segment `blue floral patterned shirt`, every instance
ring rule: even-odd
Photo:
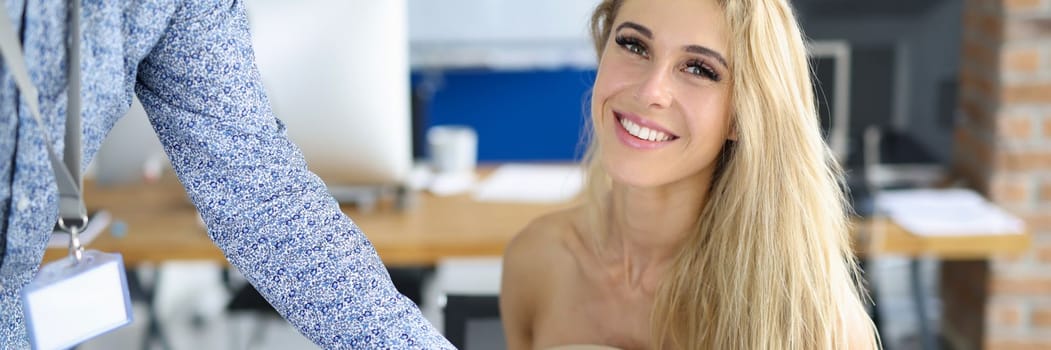
[[[343,214],[318,177],[309,171],[298,149],[286,138],[284,126],[273,114],[256,70],[244,6],[240,1],[116,0],[82,0],[83,161],[85,168],[96,152],[104,136],[130,106],[133,92],[140,98],[177,174],[208,227],[209,234],[226,256],[292,325],[323,348],[409,349],[453,348],[424,318],[414,304],[396,291],[373,247],[356,225]],[[29,348],[19,293],[36,273],[57,215],[56,188],[44,144],[44,135],[20,98],[9,70],[0,68],[0,261],[0,349]],[[4,5],[21,37],[31,79],[40,91],[41,110],[56,152],[62,154],[65,116],[67,0],[7,0]]]

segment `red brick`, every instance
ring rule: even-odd
[[[1046,242],[1042,244],[1035,243],[1035,252],[1038,262],[1046,264],[1051,264],[1051,242]],[[1051,267],[1047,268],[1051,269]]]
[[[984,76],[977,76],[974,83],[975,90],[979,92],[982,97],[982,101],[993,101],[999,97],[999,87],[997,82]],[[983,115],[987,120],[983,125],[991,125],[988,119],[991,119],[991,113],[987,113]]]
[[[961,90],[967,92],[971,92],[971,95],[963,95],[971,99],[984,100],[992,100],[996,98],[995,90],[997,85],[996,80],[1000,75],[995,61],[997,55],[984,45],[975,43],[972,41],[965,41],[962,55],[962,62],[960,69],[960,80]]]
[[[1004,31],[1004,21],[998,14],[988,13],[978,17],[977,29],[987,38],[993,40],[999,40],[1003,37]]]
[[[1002,138],[1010,140],[1023,140],[1031,138],[1034,121],[1030,116],[1022,114],[1006,114],[997,117],[997,134]]]
[[[1034,309],[1030,319],[1032,326],[1039,328],[1051,328],[1051,307],[1047,306],[1039,306]]]
[[[1006,12],[1011,13],[1023,13],[1041,8],[1042,0],[1004,0],[1003,5]]]
[[[954,135],[957,148],[964,154],[972,157],[981,164],[987,165],[992,164],[994,160],[993,155],[993,145],[975,136],[972,131],[967,128],[956,128]]]
[[[1025,252],[1003,253],[999,253],[992,257],[993,260],[1000,263],[1000,267],[1004,269],[1022,268],[1026,268],[1031,265],[1030,258],[1030,252],[1026,251]]]
[[[1051,349],[1051,339],[1011,339],[999,337],[988,337],[983,348],[987,350],[1044,350]]]
[[[1039,151],[1030,150],[1024,151],[1005,152],[997,155],[995,164],[998,170],[1009,171],[1018,171],[1022,172],[1027,171],[1051,170],[1051,152],[1045,151]]]
[[[964,112],[968,122],[973,125],[982,129],[991,129],[993,125],[991,113],[989,113],[982,103],[977,99],[966,99],[961,102],[961,107]],[[980,96],[989,96],[985,93],[981,93]],[[976,87],[976,89],[981,89],[983,88]]]
[[[1016,84],[1002,87],[1000,96],[1002,102],[1009,103],[1026,103],[1051,104],[1051,83],[1025,83],[1023,84]]]
[[[1003,205],[1020,204],[1025,204],[1028,200],[1029,187],[1027,181],[1019,181],[1019,179],[1015,179],[1004,177],[994,177],[990,184],[989,194],[990,200],[995,203]]]
[[[968,92],[970,92],[971,96],[985,96],[979,92],[980,88],[976,80],[975,75],[968,67],[961,67],[959,74],[959,80],[961,96],[968,96]],[[965,98],[961,103],[969,102]]]
[[[987,196],[989,179],[986,173],[986,169],[991,165],[987,163],[979,164],[972,154],[966,151],[957,143],[953,153],[953,169],[950,173],[957,176],[972,189]]]
[[[982,30],[988,30],[987,26],[996,26],[992,22],[999,21],[999,25],[1003,35],[1008,40],[1023,40],[1034,39],[1039,40],[1051,37],[1051,18],[1041,17],[1036,17],[1032,18],[1020,18],[1010,19],[1005,23],[1001,20],[987,20],[980,23]]]
[[[1005,49],[1002,53],[1001,67],[1002,71],[1009,73],[1034,73],[1039,70],[1040,54],[1037,48],[1030,46],[1014,48]]]
[[[1016,303],[991,303],[988,307],[988,312],[989,318],[987,322],[990,325],[1002,327],[1019,327],[1022,323],[1022,306]]]
[[[977,26],[977,19],[978,15],[975,10],[972,6],[965,6],[962,17],[962,26],[965,28],[969,28]]]
[[[1048,181],[1041,184],[1039,190],[1039,198],[1041,201],[1051,203],[1051,181]]]
[[[1037,213],[1023,214],[1019,216],[1025,221],[1027,230],[1029,233],[1036,234],[1046,231],[1051,231],[1051,213],[1047,213],[1035,212]]]
[[[985,45],[984,42],[968,40],[963,43],[963,59],[978,65],[986,67],[991,66],[994,64],[996,57],[996,53]]]
[[[953,334],[972,336],[966,338],[970,343],[977,344],[983,333],[986,321],[986,301],[989,288],[990,264],[984,260],[947,260],[942,263],[940,268],[939,285],[942,286],[939,293],[943,302],[942,315],[942,328]]]
[[[962,20],[961,24],[962,24],[963,33],[966,34],[969,32],[975,33],[980,31],[981,29],[979,25],[980,20],[983,15],[982,11],[974,6],[965,6],[963,13]],[[964,35],[965,38],[969,35]]]
[[[1001,295],[1034,296],[1044,296],[1051,295],[1051,278],[1043,277],[993,277],[990,286],[991,290],[994,294]]]

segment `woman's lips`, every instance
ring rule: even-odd
[[[636,115],[614,111],[612,111],[617,122],[616,131],[618,138],[629,147],[641,149],[651,149],[661,147],[679,138],[680,137],[663,128]]]

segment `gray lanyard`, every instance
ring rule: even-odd
[[[5,8],[0,13],[0,51],[4,64],[12,74],[24,100],[42,132],[55,176],[59,194],[59,216],[56,229],[71,234],[71,252],[79,262],[82,248],[77,235],[87,224],[87,214],[82,195],[81,159],[80,70],[80,0],[70,0],[69,26],[71,34],[67,48],[68,87],[64,161],[56,153],[48,136],[48,130],[40,115],[38,91],[31,81],[24,60],[21,45]]]

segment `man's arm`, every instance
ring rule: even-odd
[[[311,173],[297,147],[286,137],[284,125],[273,116],[255,65],[244,7],[241,2],[207,1],[187,1],[177,10],[167,31],[139,67],[136,90],[181,182],[206,223],[211,238],[283,317],[323,348],[453,348],[423,317],[415,305],[394,288],[383,264],[361,230],[343,214],[318,177]]]

